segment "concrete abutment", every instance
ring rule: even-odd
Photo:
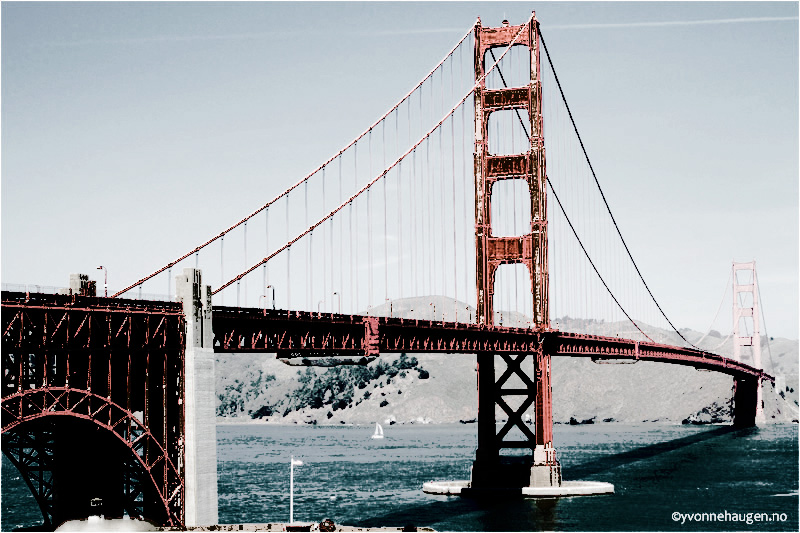
[[[185,378],[184,385],[185,435],[184,442],[185,464],[185,526],[190,527],[214,525],[218,523],[218,500],[217,477],[215,403],[215,359],[213,345],[211,292],[210,286],[203,286],[201,270],[187,268],[176,279],[176,297],[183,305],[186,321]]]

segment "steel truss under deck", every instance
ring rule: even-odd
[[[105,516],[139,516],[160,524],[179,526],[183,523],[183,427],[184,318],[180,304],[79,296],[2,292],[2,448],[33,491],[46,525],[55,527],[66,519],[84,517],[93,512],[102,512]]]

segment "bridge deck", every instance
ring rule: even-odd
[[[511,354],[536,353],[541,342],[552,355],[606,359],[625,359],[671,363],[720,372],[736,376],[753,376],[763,380],[774,381],[773,377],[761,370],[716,354],[696,349],[620,338],[561,332],[553,329],[543,330],[412,319],[248,308],[213,307],[214,352],[267,352],[300,359],[335,357],[370,358],[382,353],[484,353]]]

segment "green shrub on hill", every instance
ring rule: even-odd
[[[328,368],[323,371],[312,367],[297,371],[296,386],[289,394],[271,402],[266,399],[270,395],[264,394],[270,384],[275,382],[275,376],[251,372],[241,380],[237,378],[231,383],[226,384],[224,390],[218,395],[217,416],[240,416],[247,415],[253,418],[261,418],[276,415],[285,415],[304,408],[318,408],[329,407],[329,413],[346,408],[353,405],[355,396],[363,396],[358,402],[371,398],[368,390],[361,394],[356,391],[366,389],[370,383],[381,387],[395,379],[402,379],[412,371],[416,371],[420,379],[428,379],[429,372],[420,367],[416,357],[409,357],[404,353],[390,363],[380,358],[371,364],[364,366],[340,366]]]

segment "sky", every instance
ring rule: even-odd
[[[2,282],[66,286],[70,272],[84,272],[99,280],[98,264],[108,267],[110,292],[123,287],[221,231],[327,160],[394,104],[431,69],[480,16],[484,26],[523,23],[534,9],[594,168],[630,248],[653,293],[676,326],[705,331],[715,316],[733,261],[756,261],[767,331],[770,335],[798,338],[798,4],[794,2],[626,2],[260,3],[2,2],[2,191]]]

